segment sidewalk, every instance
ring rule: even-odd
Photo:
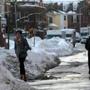
[[[82,52],[72,56],[64,57],[60,58],[62,62],[60,65],[55,68],[50,70],[46,73],[49,78],[50,76],[50,79],[46,80],[38,80],[34,82],[29,82],[30,85],[36,87],[37,89],[38,90],[90,90],[90,81],[88,73],[87,58],[87,54],[86,52]],[[52,80],[51,78],[52,76]]]

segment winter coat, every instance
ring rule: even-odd
[[[17,56],[17,57],[24,58],[27,56],[27,50],[30,49],[31,51],[31,47],[29,47],[27,40],[23,37],[22,37],[20,42],[19,42],[15,40],[15,52]]]
[[[88,38],[87,39],[85,45],[86,51],[87,49],[90,53],[90,37]]]

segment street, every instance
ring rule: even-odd
[[[87,58],[87,53],[84,49],[83,52],[77,53],[73,55],[70,56],[60,57],[61,63],[60,65],[52,69],[51,69],[46,73],[47,79],[46,78],[42,80],[39,80],[28,82],[30,85],[36,88],[38,89],[36,90],[90,90],[90,82],[88,73]]]

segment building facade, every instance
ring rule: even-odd
[[[0,14],[3,18],[5,14],[5,0],[0,0]]]
[[[68,27],[67,16],[64,12],[60,11],[58,12],[52,11],[54,12],[50,12],[46,15],[48,15],[48,25],[52,23],[55,25],[56,25],[57,29],[63,29]]]

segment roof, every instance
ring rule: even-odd
[[[37,4],[32,4],[26,3],[24,4],[18,5],[18,10],[22,11],[22,12],[27,10],[28,11],[32,13],[35,12],[40,12],[40,13],[47,10],[46,9],[44,6],[41,6]]]
[[[64,14],[66,14],[66,12],[60,10],[59,13]]]
[[[52,27],[57,27],[59,26],[53,23],[51,23],[47,26]]]
[[[57,11],[59,12],[53,11],[52,12],[48,12],[48,14],[60,15],[61,14],[65,15],[66,13],[62,11]]]
[[[75,15],[77,13],[73,11],[70,11],[66,13],[69,15]]]

